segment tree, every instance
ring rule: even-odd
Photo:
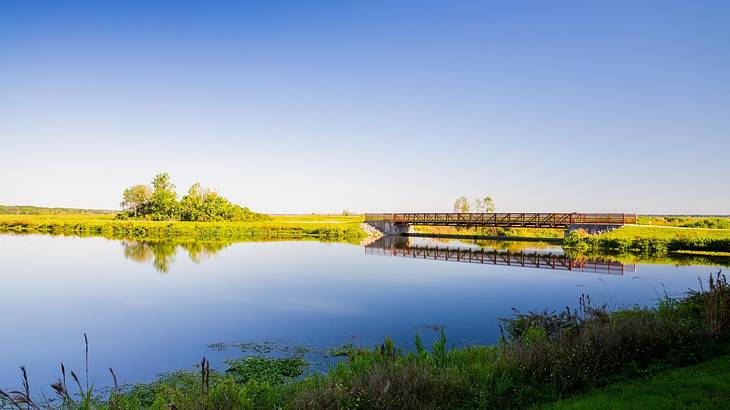
[[[204,198],[201,186],[199,183],[195,183],[190,188],[187,195],[182,198],[180,202],[180,218],[184,221],[199,221],[202,217],[202,211]]]
[[[259,214],[255,214],[248,209],[232,203],[228,200],[213,190],[206,188],[202,188],[200,184],[196,183],[189,189],[188,194],[181,199],[179,209],[180,215],[180,219],[184,221],[196,221],[200,222],[217,221],[241,221],[261,218]]]
[[[491,213],[496,211],[496,207],[494,202],[491,196],[487,195],[482,201],[483,205],[483,212]]]
[[[154,178],[152,183],[154,190],[150,199],[145,209],[145,214],[156,220],[161,220],[176,219],[178,212],[177,194],[175,191],[175,186],[170,179],[169,174],[165,173],[160,173]]]
[[[479,212],[477,213],[484,212],[484,202],[482,199],[478,198],[477,198],[473,201],[473,205],[472,208],[474,212]]]
[[[132,213],[136,218],[139,214],[139,212],[146,203],[151,199],[152,193],[151,189],[145,185],[138,184],[126,189],[123,193],[123,199],[120,205],[122,208]]]
[[[462,197],[457,198],[454,204],[454,212],[465,213],[471,212],[470,211],[470,207],[468,199],[464,196],[460,196]]]
[[[167,173],[160,173],[154,177],[152,184],[153,190],[143,185],[134,186],[124,191],[122,206],[135,216],[156,220],[175,220],[204,222],[209,221],[236,221],[259,220],[267,219],[268,216],[253,212],[249,208],[240,206],[232,203],[211,189],[202,187],[199,183],[192,185],[184,197],[178,202],[175,186]],[[123,219],[129,217],[128,213],[117,215]]]
[[[490,213],[495,212],[495,206],[493,200],[489,195],[484,198],[476,198],[474,201],[473,208],[474,212],[479,212]]]

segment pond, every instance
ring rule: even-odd
[[[497,342],[499,335],[498,319],[511,316],[513,308],[523,311],[576,307],[581,294],[589,294],[595,306],[606,303],[611,307],[654,304],[664,293],[674,297],[699,286],[699,279],[719,270],[715,266],[662,263],[625,262],[610,258],[570,258],[558,245],[518,242],[482,242],[417,238],[382,239],[368,246],[310,241],[223,243],[159,243],[35,235],[0,235],[0,310],[2,317],[0,344],[0,386],[10,389],[20,384],[19,365],[27,366],[32,387],[52,395],[48,386],[58,378],[60,363],[80,374],[84,367],[83,333],[89,337],[89,377],[98,387],[111,384],[108,368],[112,367],[122,383],[151,381],[160,372],[190,368],[206,355],[215,367],[227,358],[260,353],[286,355],[304,352],[320,357],[313,369],[323,370],[333,360],[325,350],[345,345],[374,346],[390,335],[403,349],[410,349],[416,333],[429,343],[443,327],[450,345]]]

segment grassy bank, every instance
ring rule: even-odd
[[[730,356],[724,356],[705,363],[668,371],[601,389],[586,395],[543,406],[544,410],[575,410],[590,409],[594,410],[649,409],[671,409],[690,408],[699,410],[727,408],[730,401]]]
[[[680,391],[689,387],[667,371],[707,361],[730,353],[730,286],[720,274],[710,279],[704,291],[691,291],[682,299],[664,299],[654,308],[632,308],[616,311],[591,306],[589,297],[581,297],[579,309],[558,312],[518,313],[512,318],[503,320],[504,336],[499,345],[449,348],[444,335],[428,350],[416,335],[410,352],[402,351],[389,339],[374,349],[348,349],[347,359],[324,374],[303,375],[306,364],[298,357],[272,359],[252,357],[231,361],[218,371],[210,369],[203,360],[197,371],[170,374],[153,383],[125,388],[115,388],[107,399],[94,399],[81,382],[77,383],[84,399],[70,395],[64,374],[53,388],[67,407],[82,406],[117,409],[153,408],[208,409],[284,408],[289,409],[381,409],[522,408],[553,403],[557,406],[571,406],[584,401],[605,406],[610,398],[602,388],[633,379],[661,374],[656,391]],[[27,390],[4,395],[7,406],[16,401],[22,409],[32,394]],[[714,391],[717,383],[704,386],[717,398],[721,393]],[[582,394],[590,394],[574,401],[560,401]],[[704,368],[715,369],[712,361]]]
[[[471,228],[462,228],[451,226],[419,226],[417,225],[412,227],[415,232],[427,234],[452,235],[495,236],[508,238],[513,237],[548,238],[552,239],[563,238],[563,231],[555,229],[529,228],[481,228],[477,227]]]
[[[723,229],[730,229],[730,217],[725,216],[721,217],[675,216],[638,216],[637,224],[644,225],[667,226],[679,227],[696,228]]]
[[[156,240],[177,239],[213,241],[231,241],[257,239],[313,238],[328,240],[356,241],[366,236],[359,226],[363,218],[356,216],[323,216],[317,215],[295,216],[274,216],[262,221],[238,222],[199,222],[115,220],[113,215],[70,214],[60,215],[0,215],[0,232],[29,233],[42,233],[55,235],[98,236],[115,239]]]
[[[630,251],[661,254],[669,252],[680,251],[725,252],[730,251],[730,229],[681,228],[677,227],[631,226],[625,226],[613,231],[598,235],[590,235],[580,232],[575,232],[565,237],[564,242],[564,247],[581,250],[606,250],[622,252]]]

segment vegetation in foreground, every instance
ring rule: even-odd
[[[268,359],[256,357],[229,362],[223,371],[213,371],[204,359],[197,372],[171,374],[153,383],[124,389],[116,387],[106,399],[93,398],[93,388],[83,387],[75,373],[70,373],[81,394],[73,397],[68,391],[64,369],[58,383],[53,386],[60,400],[54,407],[129,409],[145,408],[208,409],[281,408],[303,409],[386,408],[422,409],[471,408],[522,408],[555,402],[620,382],[706,361],[730,353],[730,288],[723,274],[710,277],[706,289],[691,291],[682,299],[663,298],[656,308],[633,308],[616,311],[591,306],[589,297],[581,297],[579,309],[556,312],[520,313],[504,321],[504,335],[499,345],[448,348],[444,333],[429,351],[416,335],[413,351],[403,352],[389,339],[373,350],[353,349],[348,351],[348,360],[337,365],[326,374],[301,377],[304,365],[300,358]],[[23,391],[0,393],[6,407],[37,408],[29,388],[25,383]],[[588,398],[604,405],[606,399],[599,391]],[[666,386],[673,389],[671,381]]]
[[[653,409],[672,409],[689,408],[701,410],[727,408],[730,401],[730,356],[723,356],[708,362],[679,369],[674,369],[651,376],[616,384],[590,393],[586,395],[560,401],[543,406],[544,409],[569,410],[590,409],[594,410]]]

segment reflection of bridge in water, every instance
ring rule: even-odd
[[[572,258],[562,253],[558,253],[542,251],[515,251],[479,248],[453,247],[441,247],[433,245],[425,245],[411,244],[407,238],[397,237],[384,237],[365,247],[365,254],[376,255],[408,257],[418,259],[425,259],[506,266],[512,266],[544,269],[578,271],[622,275],[626,272],[635,272],[637,267],[633,264],[625,264],[621,262],[595,260],[584,257]]]

